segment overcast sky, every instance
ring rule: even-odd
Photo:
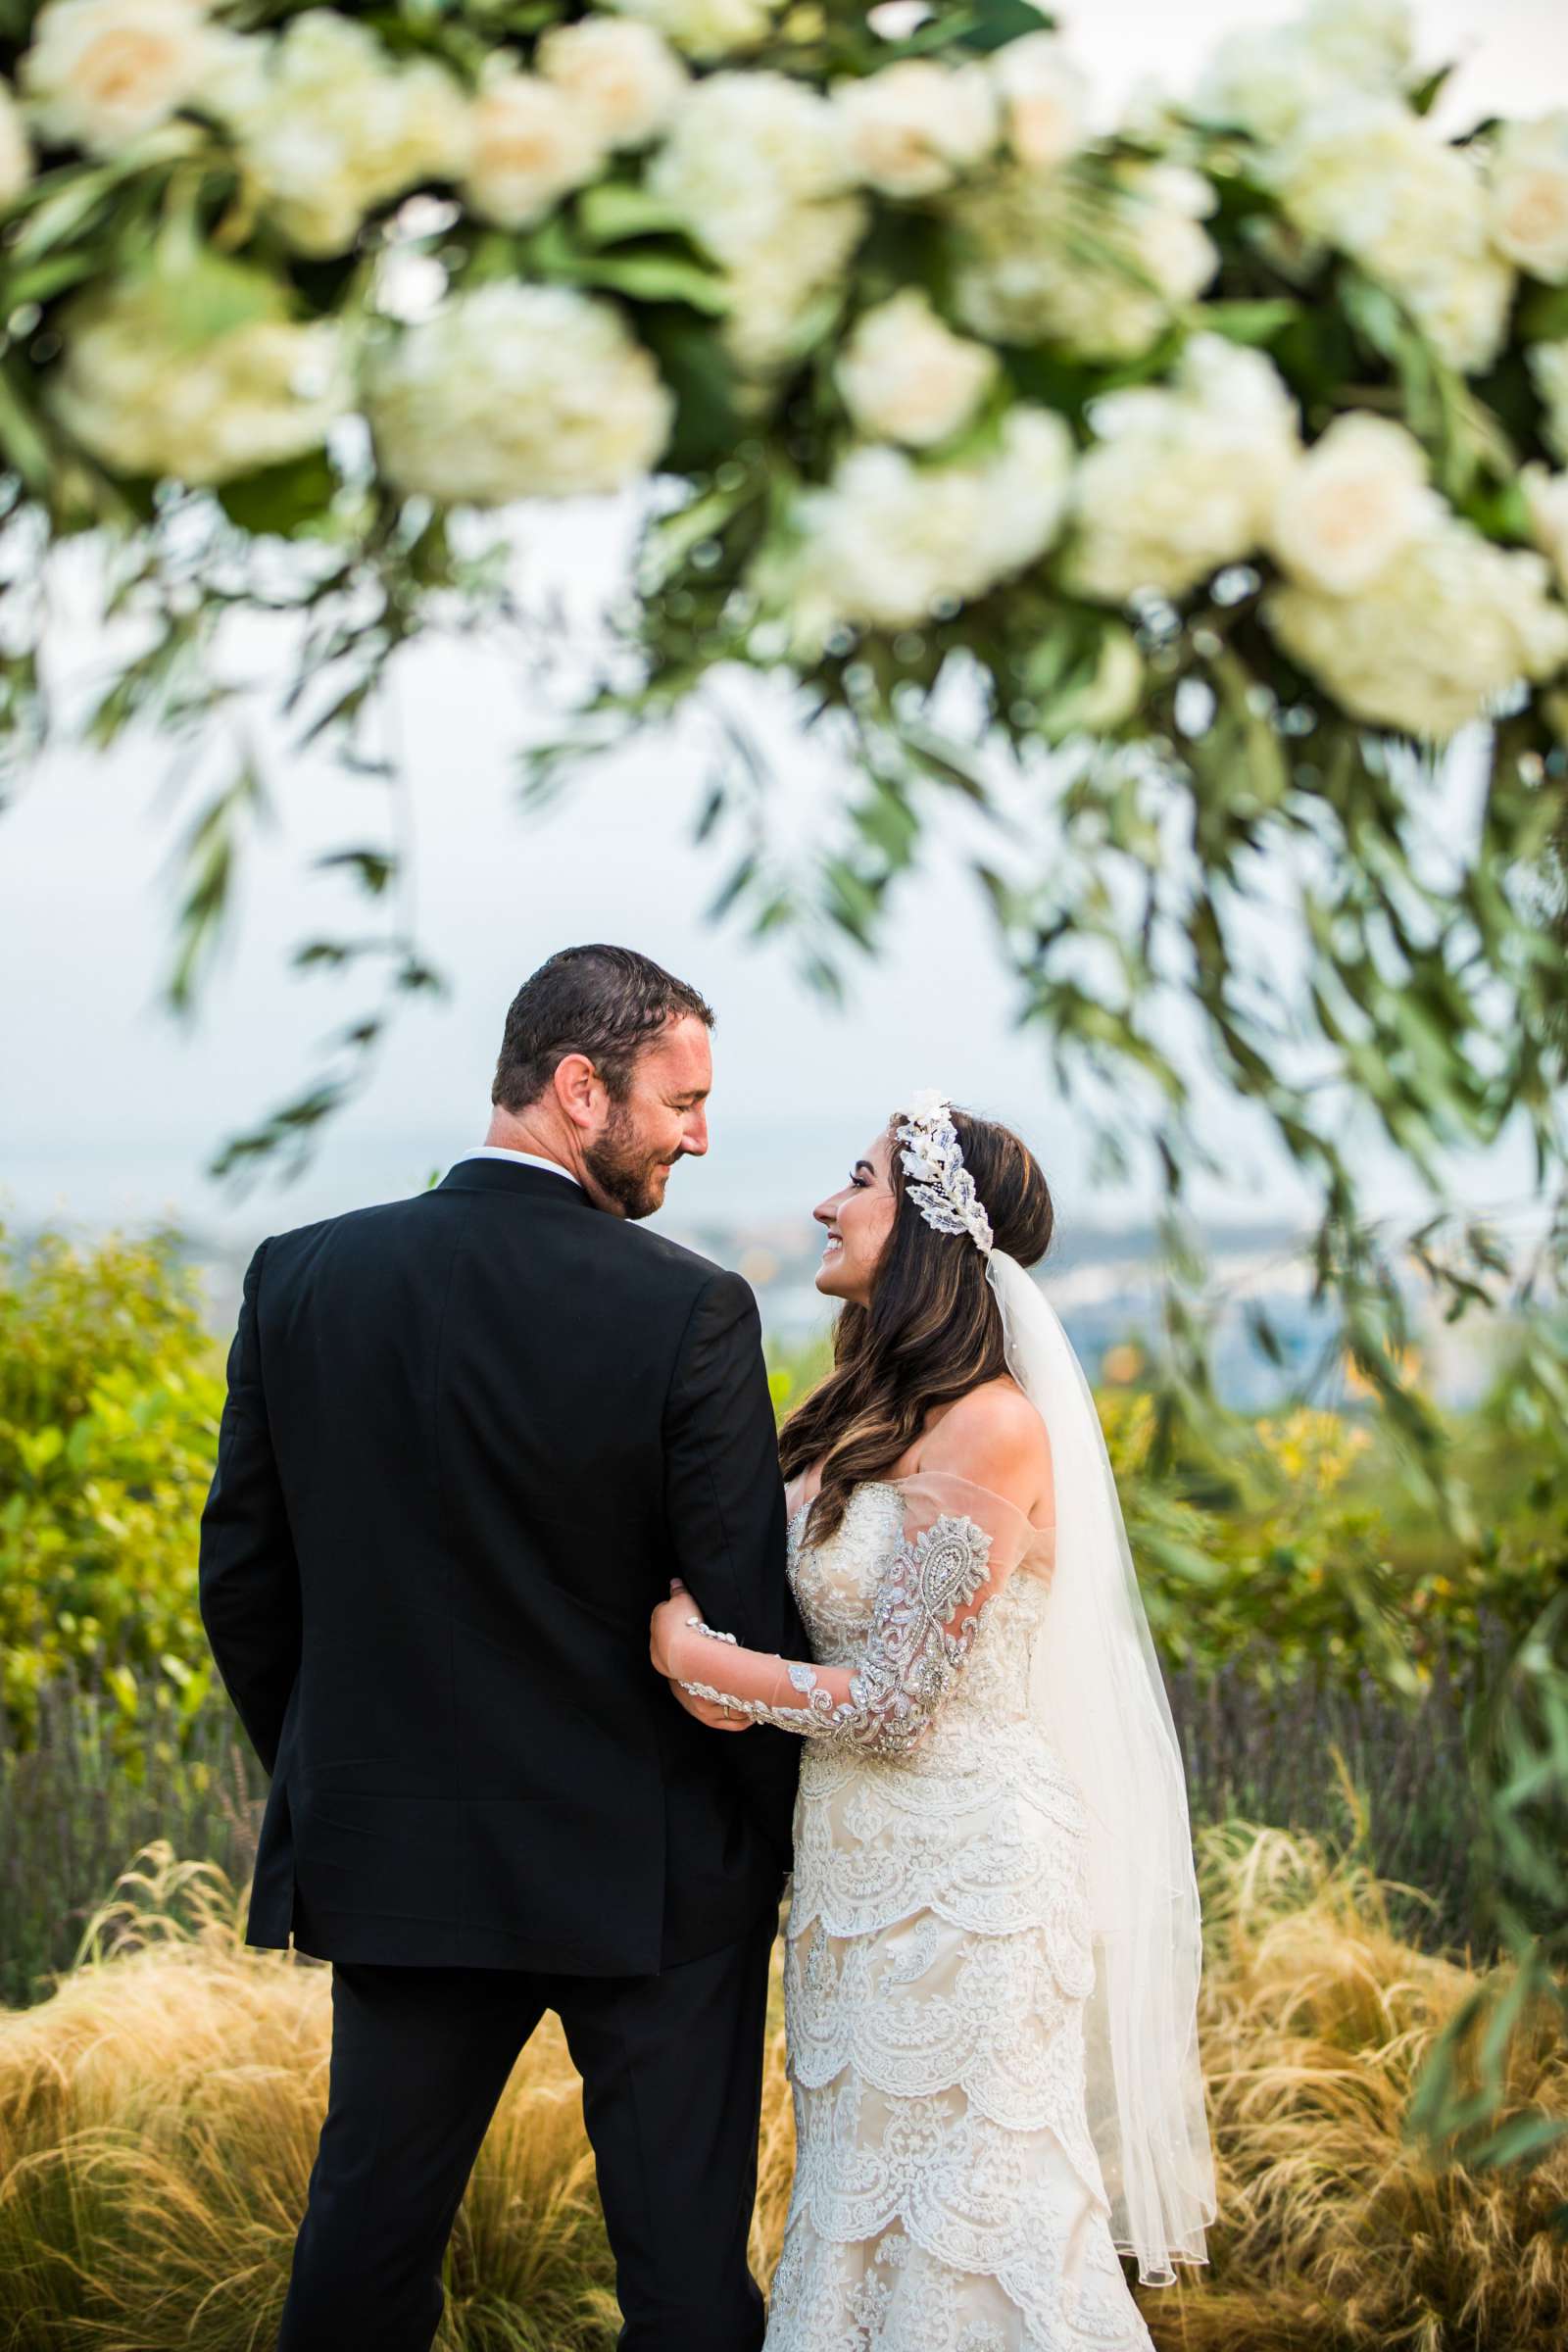
[[[719,1008],[710,1157],[678,1173],[667,1217],[676,1222],[808,1210],[905,1088],[933,1085],[1018,1123],[1042,1154],[1068,1215],[1132,1221],[1150,1205],[1148,1187],[1092,1193],[1074,1121],[1055,1099],[1038,1043],[1013,1028],[1013,997],[992,955],[983,908],[930,878],[906,890],[883,959],[861,972],[843,1015],[803,994],[779,952],[760,953],[700,919],[719,869],[687,839],[700,774],[693,742],[649,747],[543,822],[518,817],[510,756],[530,718],[525,693],[495,658],[441,648],[409,665],[400,711],[415,787],[421,936],[454,986],[445,1005],[409,1010],[368,1090],[337,1123],[308,1175],[235,1202],[202,1175],[214,1146],[301,1082],[318,1043],[359,1002],[350,986],[288,977],[286,953],[301,936],[357,920],[345,886],[309,871],[317,852],[382,833],[376,789],[269,748],[281,823],[247,867],[238,935],[191,1031],[176,1030],[155,1004],[169,927],[169,857],[181,817],[165,793],[166,757],[145,743],[102,760],[52,759],[0,819],[0,1215],[134,1220],[163,1212],[244,1236],[411,1189],[484,1129],[491,1067],[507,1000],[522,976],[558,946],[602,936],[640,946],[700,985]],[[1427,0],[1418,13],[1432,62],[1459,52],[1467,61],[1445,110],[1452,120],[1568,103],[1568,12],[1552,0]],[[1145,74],[1181,87],[1218,28],[1290,15],[1289,7],[1101,0],[1064,18],[1108,108]],[[526,567],[583,602],[614,578],[626,513],[605,506],[520,514]],[[1230,1167],[1229,1187],[1204,1196],[1210,1209],[1272,1215],[1301,1200],[1250,1122],[1216,1105],[1213,1129]],[[780,773],[820,796],[838,783],[775,707],[756,709]],[[1465,1190],[1479,1202],[1516,1199],[1528,1181],[1522,1152],[1465,1170]],[[64,675],[90,677],[95,647],[68,626],[59,650]],[[1393,1206],[1408,1190],[1371,1155],[1375,1196]]]

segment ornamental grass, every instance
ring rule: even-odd
[[[1386,1890],[1355,1860],[1336,1860],[1312,1839],[1230,1826],[1200,1836],[1209,1950],[1202,2036],[1221,2186],[1207,2270],[1142,2298],[1159,2352],[1553,2352],[1568,2336],[1568,2253],[1545,2228],[1550,2209],[1568,2197],[1568,2142],[1531,2173],[1435,2172],[1401,2132],[1411,2084],[1434,2035],[1477,1983],[1469,1967],[1400,1939]],[[5,2352],[270,2352],[325,2097],[330,2010],[326,1968],[243,1946],[244,1897],[214,1864],[183,1862],[165,1841],[146,1846],[88,1926],[76,1963],[36,2007],[0,2013],[0,2347]],[[481,2152],[452,2241],[438,2352],[610,2352],[616,2327],[612,2283],[573,2070],[552,2020],[521,2055]],[[753,2262],[764,2278],[778,2254],[794,2152],[775,1978]],[[1568,2050],[1544,2018],[1519,2034],[1509,2098],[1568,2115]]]

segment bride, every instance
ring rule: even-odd
[[[804,1736],[784,1980],[798,2165],[766,2337],[767,2352],[1116,2352],[1151,2344],[1117,2256],[1133,2254],[1145,2282],[1169,2282],[1176,2261],[1201,2262],[1215,2199],[1195,2025],[1200,1931],[1181,1762],[1093,1401],[1059,1321],[1026,1272],[1048,1250],[1054,1213],[1043,1172],[1017,1136],[925,1094],[893,1120],[815,1217],[828,1231],[816,1287],[842,1300],[831,1373],[783,1429],[791,1578],[815,1652],[811,1661],[763,1656],[701,1622],[681,1588],[654,1613],[653,1660],[697,1705]]]

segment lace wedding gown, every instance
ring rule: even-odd
[[[834,1535],[808,1543],[805,1504],[790,1519],[789,1572],[815,1653],[810,1664],[719,1647],[706,1627],[685,1635],[676,1672],[688,1688],[806,1736],[785,1964],[786,2020],[799,2155],[782,2257],[773,2284],[765,2352],[1149,2352],[1151,2340],[1120,2268],[1085,2110],[1084,2003],[1095,1982],[1087,1911],[1087,1831],[1083,1803],[1029,1710],[1030,1654],[1046,1614],[1053,1540],[992,1492],[946,1473],[859,1483]]]

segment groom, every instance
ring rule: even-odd
[[[764,2317],[745,2254],[755,2187],[768,1958],[786,1868],[798,1743],[771,1730],[717,1740],[691,1718],[648,1662],[648,1616],[678,1573],[705,1616],[758,1648],[803,1652],[784,1569],[784,1512],[756,1304],[745,1281],[647,1231],[676,1160],[706,1152],[712,1013],[698,993],[638,953],[602,944],[557,954],[521,987],[508,1013],[488,1138],[425,1194],[270,1238],[247,1271],[200,1557],[201,1613],[223,1682],[270,1777],[246,1938],[333,1963],[329,2098],[293,2263],[277,2352],[427,2352],[443,2310],[442,2256],[478,2148],[517,2054],[547,2009],[558,2012],[579,2073],[630,2352],[755,2352]]]

